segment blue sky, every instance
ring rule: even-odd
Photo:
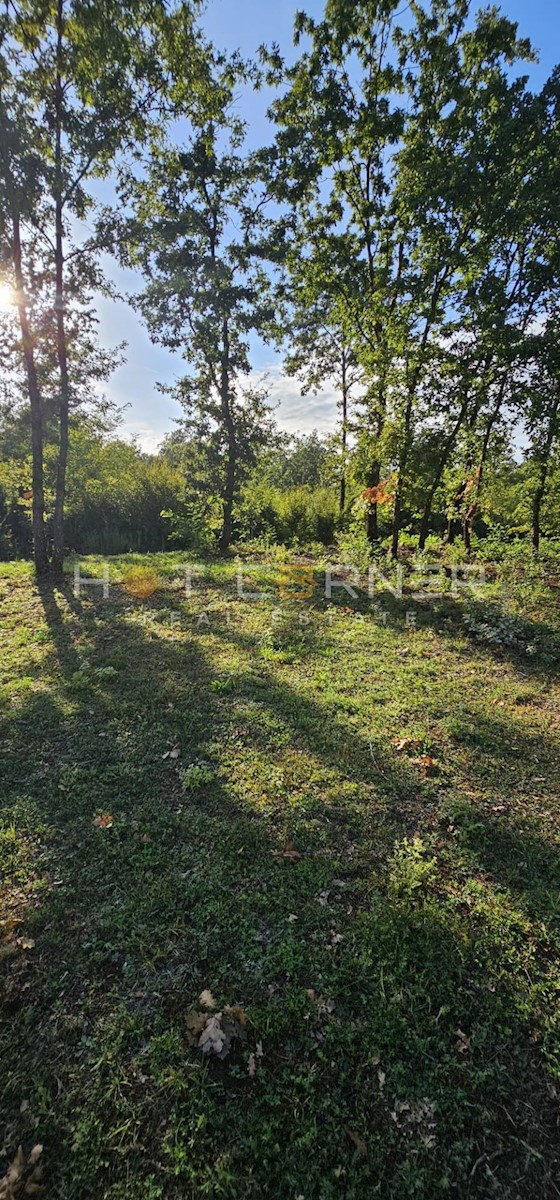
[[[105,390],[118,404],[128,406],[123,416],[121,436],[138,438],[145,449],[153,450],[173,425],[173,418],[180,416],[180,406],[156,389],[157,382],[170,383],[182,373],[183,365],[180,358],[152,344],[138,316],[126,303],[102,301],[100,305],[100,334],[104,344],[113,345],[122,340],[127,342],[126,363],[115,372]],[[276,41],[287,56],[290,52],[294,11],[300,7],[314,17],[320,17],[324,0],[209,0],[204,19],[205,30],[215,44],[230,51],[238,47],[246,57],[254,56],[259,45]],[[270,348],[255,343],[253,358],[254,371],[259,376],[267,372],[273,401],[278,404],[276,415],[280,424],[289,431],[332,430],[336,419],[336,397],[329,389],[317,396],[301,397],[297,382],[283,376],[280,361]],[[560,57],[560,0],[502,0],[501,9],[512,19],[518,22],[520,35],[529,36],[539,53],[540,63],[527,68],[533,87],[540,87]],[[262,94],[243,100],[243,115],[250,124],[252,144],[266,140],[269,133],[265,115],[266,101]],[[133,275],[112,268],[111,273],[122,291],[131,290],[138,284]],[[482,6],[474,2],[473,11]]]

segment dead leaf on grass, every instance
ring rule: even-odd
[[[212,1015],[194,1010],[187,1014],[186,1021],[189,1041],[191,1045],[196,1045],[203,1053],[225,1059],[229,1052],[234,1039],[245,1040],[245,1026],[247,1022],[247,1016],[243,1009],[238,1006],[226,1006],[223,1010]],[[200,995],[211,997],[211,993],[203,993]]]
[[[347,1135],[359,1153],[366,1156],[368,1152],[366,1143],[359,1133],[357,1131],[346,1128]]]
[[[190,1045],[198,1045],[200,1037],[206,1025],[208,1018],[208,1014],[198,1012],[193,1010],[186,1015],[187,1035]]]
[[[31,1151],[26,1161],[22,1146],[20,1146],[5,1175],[0,1181],[0,1200],[19,1200],[24,1197],[39,1196],[43,1190],[42,1184],[43,1168],[39,1161],[43,1151],[43,1145],[37,1144]]]
[[[396,1100],[394,1109],[391,1113],[391,1117],[399,1129],[407,1135],[417,1134],[427,1148],[432,1149],[436,1144],[435,1130],[436,1124],[434,1106],[430,1100],[424,1098],[417,1101],[406,1101]]]
[[[34,948],[35,944],[35,939],[21,936],[16,939],[17,944],[21,949],[25,950],[29,950]]]
[[[198,1003],[204,1008],[214,1010],[217,1008],[216,1002],[210,990],[206,989],[201,992]]]
[[[471,1052],[471,1038],[468,1036],[459,1028],[456,1032],[457,1039],[456,1048],[459,1053],[464,1054]]]
[[[288,841],[282,851],[272,851],[272,856],[276,858],[285,859],[294,861],[302,858],[303,854],[295,848],[292,842]]]
[[[421,757],[410,759],[411,763],[420,767],[428,773],[433,773],[437,768],[437,762],[433,757],[427,754],[420,756]]]
[[[93,821],[93,825],[98,828],[106,829],[112,827],[114,819],[112,814],[107,813],[103,813],[96,817]]]
[[[421,739],[410,737],[395,737],[390,740],[397,753],[401,753],[408,749],[415,750],[419,749],[421,747],[422,743]]]
[[[162,755],[162,760],[171,759],[169,760],[174,760],[178,759],[181,753],[180,747],[177,745],[175,745],[167,751]]]
[[[226,1033],[222,1026],[221,1019],[221,1014],[216,1014],[218,1015],[207,1018],[205,1027],[202,1033],[198,1044],[200,1049],[206,1054],[213,1054],[220,1058],[224,1058],[227,1054],[229,1049]]]

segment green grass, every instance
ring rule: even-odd
[[[0,931],[3,1171],[18,1147],[44,1143],[46,1195],[54,1200],[269,1200],[413,1200],[559,1197],[558,1110],[560,1087],[558,920],[560,916],[558,846],[560,763],[559,621],[552,594],[536,591],[469,602],[448,597],[437,603],[385,600],[386,626],[367,601],[336,593],[330,605],[317,589],[313,602],[279,601],[274,563],[261,573],[272,594],[260,601],[236,597],[234,564],[212,563],[186,598],[178,555],[111,560],[111,595],[103,601],[100,589],[37,590],[25,563],[2,567]],[[223,1061],[202,1054],[189,1037],[187,1019],[206,988],[219,1006],[240,1005],[247,1014],[246,1036]],[[139,563],[157,572],[161,586],[148,599],[136,600],[117,581]],[[82,573],[100,572],[100,560],[87,560]],[[93,822],[105,813],[113,818],[106,829]]]

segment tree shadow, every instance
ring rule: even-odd
[[[49,1147],[49,1183],[63,1200],[158,1196],[149,1179],[162,1180],[166,1200],[192,1195],[260,1196],[326,1195],[342,1160],[349,1196],[373,1194],[382,1173],[387,1197],[400,1196],[415,1172],[417,1195],[432,1200],[437,1180],[427,1128],[417,1128],[395,1104],[431,1097],[438,1111],[437,1155],[444,1155],[451,1193],[487,1198],[491,1169],[496,1195],[552,1196],[553,1112],[537,1055],[524,1030],[518,979],[505,977],[493,993],[475,943],[465,948],[463,928],[428,885],[416,895],[387,889],[394,840],[434,825],[438,787],[378,738],[372,742],[351,727],[341,707],[302,694],[255,656],[256,637],[228,626],[213,631],[217,644],[234,647],[245,659],[230,697],[213,689],[222,676],[214,646],[168,623],[166,594],[146,607],[163,619],[142,624],[137,609],[120,593],[110,606],[43,588],[41,596],[57,666],[46,656],[47,684],[4,718],[0,732],[6,755],[6,810],[29,841],[28,865],[38,887],[20,927],[36,944],[8,959],[5,1098],[8,1146],[40,1137]],[[243,1003],[251,1017],[246,1050],[236,1049],[229,1064],[204,1063],[186,1038],[185,1016],[208,986],[219,1004]],[[244,788],[249,773],[234,776],[232,761],[276,755],[270,737],[289,754],[301,752],[305,766],[292,795],[263,810]],[[363,1129],[373,1153],[349,1157],[347,1129]],[[266,1061],[254,1087],[246,1056],[264,1039]],[[475,1050],[467,1062],[455,1048],[457,1027],[472,1033]],[[205,758],[213,778],[191,788],[189,767]],[[301,1135],[302,1114],[310,1116],[315,1154]],[[494,767],[497,774],[508,750],[503,729]],[[311,811],[304,804],[317,770],[316,798]],[[540,1112],[521,1103],[521,1082]]]

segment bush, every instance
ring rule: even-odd
[[[331,489],[324,487],[310,488],[306,484],[284,490],[262,483],[246,488],[239,505],[237,523],[239,535],[245,540],[268,539],[286,546],[302,548],[312,543],[326,545],[333,541],[338,518],[337,499]]]

